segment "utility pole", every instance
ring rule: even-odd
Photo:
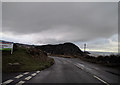
[[[86,44],[84,44],[84,53],[86,50]]]

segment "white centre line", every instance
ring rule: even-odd
[[[14,80],[11,79],[9,80],[8,80],[2,83],[4,84],[8,84],[12,82]]]
[[[24,81],[20,81],[15,85],[21,85],[26,82]]]
[[[29,73],[30,72],[26,72],[24,73],[25,75]]]
[[[82,67],[86,67],[82,64],[78,63],[76,63]]]
[[[25,80],[29,80],[33,77],[29,76],[25,78]]]
[[[24,75],[19,74],[21,75],[19,75],[14,78],[18,78],[17,79],[22,77]]]
[[[83,68],[76,64],[74,64],[74,65],[82,70],[83,70]]]
[[[98,77],[94,75],[94,77],[107,85],[111,85],[109,84],[105,81]]]
[[[34,73],[30,75],[34,76],[37,75],[35,74],[37,73]]]

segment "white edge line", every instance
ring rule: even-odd
[[[94,75],[95,78],[108,85],[111,85],[109,84],[105,81],[98,77]]]

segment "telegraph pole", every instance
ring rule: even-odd
[[[86,44],[84,44],[84,53],[86,50]]]

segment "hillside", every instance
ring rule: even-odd
[[[54,60],[48,57],[46,53],[38,49],[32,48],[28,48],[19,46],[19,44],[14,44],[14,48],[13,55],[12,53],[11,55],[9,51],[2,51],[2,71],[5,72],[15,72],[28,71],[41,70],[46,68],[50,66],[54,63]]]
[[[51,55],[55,55],[65,57],[69,56],[67,57],[75,57],[80,56],[84,54],[84,52],[83,52],[79,49],[80,48],[75,45],[76,44],[70,43],[63,43],[65,44],[60,44],[52,45],[48,44],[50,45],[36,46],[37,49],[40,49],[46,52]]]

